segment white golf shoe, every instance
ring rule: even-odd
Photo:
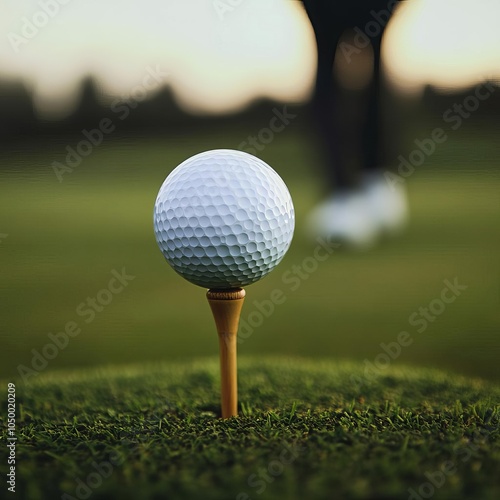
[[[382,172],[377,172],[366,176],[363,183],[363,189],[372,222],[379,232],[383,234],[393,234],[398,233],[406,226],[408,219],[408,204],[406,191],[401,185],[390,185]]]
[[[321,237],[332,243],[339,243],[349,248],[363,250],[372,247],[381,235],[397,233],[403,229],[408,219],[408,205],[405,190],[399,186],[390,186],[387,182],[382,173],[374,173],[365,178],[360,189],[342,192],[333,195],[314,209],[308,218],[308,232],[314,238]]]
[[[309,233],[314,237],[321,237],[332,243],[338,243],[354,249],[367,249],[375,243],[377,235],[377,231],[370,216],[366,197],[362,191],[350,191],[336,194],[316,207],[309,216],[308,225]]]

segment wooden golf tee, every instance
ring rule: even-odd
[[[237,334],[240,315],[244,300],[245,294],[245,290],[240,288],[220,290],[210,289],[207,293],[207,298],[214,317],[219,338],[221,383],[221,402],[222,418],[228,418],[232,416],[237,416],[238,412],[237,407],[238,398],[237,393]]]

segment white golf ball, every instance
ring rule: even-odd
[[[186,160],[173,170],[161,186],[154,208],[154,229],[157,242],[165,258],[175,271],[192,283],[206,288],[225,289],[240,287],[256,282],[271,271],[281,260],[290,246],[293,235],[295,218],[293,205],[289,191],[280,176],[265,162],[247,153],[234,150],[213,150],[198,154]]]

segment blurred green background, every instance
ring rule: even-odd
[[[68,144],[75,144],[82,136],[64,136],[37,142],[20,156],[14,145],[2,153],[0,169],[0,211],[2,217],[0,253],[2,261],[0,296],[3,311],[1,327],[0,378],[17,377],[19,363],[30,367],[34,349],[40,351],[49,341],[48,334],[60,332],[68,321],[76,321],[83,330],[48,364],[48,369],[169,360],[217,355],[217,338],[204,290],[186,282],[170,269],[157,247],[152,228],[152,209],[158,189],[169,172],[188,156],[209,148],[235,148],[258,125],[241,122],[196,129],[172,128],[168,134],[116,134],[108,138],[59,183],[51,166]],[[288,185],[296,206],[297,222],[293,246],[278,268],[261,282],[248,287],[242,322],[258,309],[255,303],[269,299],[273,289],[281,289],[287,299],[239,346],[240,355],[274,354],[373,361],[381,351],[380,343],[393,341],[403,329],[411,334],[415,341],[394,362],[432,367],[499,380],[498,360],[500,355],[498,191],[499,187],[497,128],[487,121],[476,121],[456,132],[408,179],[411,219],[407,232],[367,253],[348,253],[338,249],[294,289],[282,279],[314,251],[316,243],[306,238],[305,216],[324,193],[323,179],[314,163],[313,145],[302,123],[292,124],[261,152],[261,157],[276,169]],[[88,323],[76,311],[78,306],[107,286],[113,270],[124,269],[136,278]],[[440,296],[445,278],[469,287],[420,334],[408,317]],[[431,121],[427,130],[440,125]]]
[[[393,362],[433,367],[500,380],[499,234],[500,94],[498,87],[483,101],[474,97],[475,85],[499,81],[500,40],[495,22],[500,6],[491,1],[470,10],[467,0],[426,0],[402,2],[387,29],[381,53],[391,92],[384,92],[386,167],[392,168],[436,127],[445,128],[449,138],[407,180],[411,214],[408,231],[366,253],[351,253],[338,249],[326,261],[310,264],[317,243],[307,238],[306,215],[328,192],[307,107],[314,84],[316,65],[314,36],[301,2],[287,0],[243,2],[222,13],[212,1],[146,0],[131,3],[71,1],[30,38],[19,42],[27,21],[41,15],[38,1],[10,5],[0,19],[0,127],[0,248],[1,270],[0,377],[17,378],[20,365],[31,367],[33,356],[47,348],[47,371],[75,367],[151,362],[217,355],[218,342],[204,291],[182,280],[166,264],[156,244],[152,227],[152,209],[159,187],[169,172],[190,155],[213,148],[246,149],[242,144],[270,124],[275,108],[297,115],[270,143],[262,143],[258,155],[276,169],[288,184],[296,207],[296,233],[291,249],[277,270],[249,289],[241,321],[246,340],[239,345],[240,355],[287,355],[374,362],[383,352],[381,344],[395,341],[400,331],[407,331],[414,340]],[[351,137],[367,116],[365,92],[373,67],[371,48],[346,53],[340,49],[335,66],[342,126],[354,159],[360,152]],[[53,169],[53,161],[64,162],[68,145],[74,148],[84,138],[81,131],[93,129],[107,116],[117,127],[71,172],[65,172],[60,183]],[[105,299],[112,272],[124,270],[135,278],[88,322],[86,301],[99,295]],[[446,279],[469,287],[432,321],[419,319],[422,310],[439,299]],[[57,356],[45,345],[72,320],[83,330]],[[455,131],[446,111],[466,102],[474,109]],[[277,288],[286,299],[265,319],[259,311]],[[296,290],[291,277],[303,262],[313,266]],[[356,32],[347,33],[343,42],[356,44]]]

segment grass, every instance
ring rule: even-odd
[[[407,499],[413,490],[425,496],[432,490],[433,498],[497,500],[500,496],[500,387],[483,381],[447,375],[435,370],[392,367],[366,378],[361,363],[274,358],[261,359],[243,358],[239,367],[241,416],[224,421],[219,418],[219,381],[217,360],[93,369],[84,371],[48,372],[24,386],[20,381],[17,388],[18,434],[17,498],[33,500],[83,498],[87,493],[93,499],[197,499],[214,500],[351,498],[356,499]],[[87,491],[81,482],[91,485]]]

